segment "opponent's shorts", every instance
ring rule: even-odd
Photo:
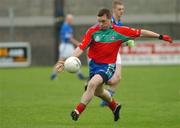
[[[106,83],[107,83],[107,82],[113,75],[115,71],[116,65],[117,64],[105,64],[97,63],[92,60],[90,60],[89,63],[89,74],[90,80],[94,75],[98,74],[103,78],[103,82]]]
[[[59,46],[59,58],[64,58],[65,59],[73,55],[74,49],[74,47],[72,43],[64,43],[62,42]]]
[[[117,59],[116,60],[116,64],[122,64],[121,57],[120,53],[118,51]]]

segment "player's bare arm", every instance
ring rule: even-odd
[[[73,55],[73,56],[78,57],[83,53],[83,50],[78,47],[74,50]]]
[[[72,43],[73,44],[76,46],[77,46],[81,43],[74,38],[75,37],[71,37],[70,40]]]
[[[141,29],[141,37],[155,38],[159,38],[160,39],[168,42],[171,43],[173,42],[171,38],[172,37],[170,37],[167,35],[161,35],[157,33],[147,30],[143,29]]]

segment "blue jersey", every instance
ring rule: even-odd
[[[69,43],[70,42],[70,38],[72,37],[73,30],[71,26],[72,25],[67,24],[69,23],[64,22],[61,28],[60,32],[60,36],[61,42],[65,43]]]
[[[118,22],[116,22],[114,17],[112,15],[112,20],[111,18],[112,23],[113,23],[118,26],[123,26],[123,24],[121,20],[118,20]]]

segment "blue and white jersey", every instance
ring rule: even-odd
[[[60,32],[60,38],[62,43],[69,43],[70,42],[70,38],[71,38],[73,33],[73,29],[72,29],[71,25],[67,24],[69,23],[64,22],[62,25]]]
[[[111,20],[112,22],[113,23],[118,26],[123,26],[123,24],[121,20],[120,20],[117,22],[116,22],[114,17],[112,16]]]

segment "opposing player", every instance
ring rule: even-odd
[[[127,27],[120,27],[115,25],[111,23],[111,14],[109,9],[103,8],[98,12],[97,17],[98,24],[94,25],[93,27],[89,28],[84,37],[82,42],[75,50],[73,54],[73,56],[79,57],[88,46],[89,48],[88,53],[88,57],[91,59],[89,63],[89,72],[90,80],[88,83],[87,89],[83,94],[80,102],[71,113],[71,115],[72,119],[76,121],[85,109],[90,101],[91,101],[94,95],[108,102],[108,106],[112,112],[114,117],[114,121],[118,121],[120,117],[120,113],[121,105],[116,102],[109,94],[106,89],[103,88],[103,84],[109,80],[113,75],[115,71],[116,65],[116,60],[117,54],[122,43],[128,41],[128,40],[143,36],[144,37],[158,38],[169,42],[172,43],[172,39],[167,35],[161,35],[151,31],[140,29],[134,29]],[[65,62],[59,61],[58,61],[56,65],[56,70],[59,71],[59,72],[63,70],[63,63]]]
[[[71,14],[67,14],[65,18],[65,21],[62,26],[60,30],[60,37],[61,41],[59,47],[59,58],[60,60],[64,60],[69,57],[72,56],[74,49],[74,45],[77,46],[81,43],[80,42],[76,40],[73,36],[73,30],[72,26],[73,22],[73,16]],[[57,77],[57,73],[55,69],[54,68],[51,74],[51,80],[53,80]],[[78,78],[82,80],[82,79],[86,79],[86,78],[82,73],[80,70],[77,74]]]

